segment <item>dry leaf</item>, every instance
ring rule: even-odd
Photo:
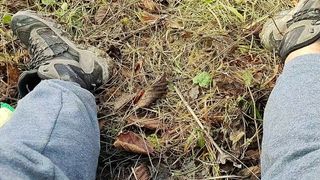
[[[149,170],[145,164],[141,164],[141,165],[135,168],[133,174],[134,172],[134,179],[137,180],[149,180],[151,179],[149,174]]]
[[[107,15],[110,10],[110,7],[105,5],[106,6],[103,6],[99,7],[99,8],[96,13],[94,18],[97,25],[98,23],[99,25],[103,22]]]
[[[144,91],[142,91],[138,94],[140,94],[136,99],[134,103],[135,103],[136,107],[140,108],[144,108],[148,107],[158,99],[161,98],[166,95],[168,87],[168,83],[165,75],[163,75],[160,79],[155,82],[151,87]]]
[[[244,160],[245,159],[246,160],[259,160],[260,158],[260,153],[258,149],[256,150],[250,150],[246,151],[245,156]]]
[[[6,82],[10,85],[8,86],[15,86],[18,82],[19,77],[20,75],[20,71],[17,66],[13,66],[15,65],[8,64],[7,67],[7,72],[8,82]]]
[[[160,16],[158,15],[151,14],[147,12],[144,12],[140,13],[140,14],[139,18],[142,23],[149,24],[155,23],[159,18],[160,20]]]
[[[140,4],[140,8],[141,7],[146,10],[150,12],[159,12],[159,11],[161,8],[161,6],[157,3],[152,0],[142,0]]]
[[[126,105],[133,101],[136,96],[136,94],[132,94],[124,93],[124,94],[115,100],[114,106],[114,110],[116,111],[123,108]]]
[[[195,86],[197,87],[194,87],[190,90],[189,95],[191,99],[197,99],[199,95],[200,91],[199,90],[199,86]]]
[[[131,123],[137,125],[137,126],[146,128],[151,130],[155,130],[161,127],[162,126],[162,122],[157,118],[139,118],[134,116],[130,116],[127,120],[128,123]]]
[[[116,139],[116,140],[113,145],[117,148],[120,149],[130,152],[147,155],[150,154],[152,155],[154,151],[153,147],[142,137],[139,135],[132,132],[124,132],[126,133],[121,133]]]

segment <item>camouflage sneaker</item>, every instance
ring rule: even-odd
[[[275,19],[273,24],[270,20],[266,23],[261,33],[262,42],[267,48],[276,50],[282,59],[284,59],[292,52],[296,50],[311,44],[318,40],[320,37],[320,1],[316,0],[301,0],[298,4],[294,9],[288,12],[284,12],[281,19],[281,14]],[[286,13],[288,15],[283,16]]]
[[[284,10],[286,11],[282,11],[274,16],[273,18],[268,19],[268,20],[264,25],[262,30],[260,34],[260,38],[262,43],[266,49],[270,50],[274,50],[277,52],[279,52],[280,45],[283,39],[283,37],[287,29],[286,23],[292,18],[292,11],[290,10]]]
[[[13,16],[11,25],[13,32],[28,49],[31,57],[31,60],[27,64],[29,71],[24,72],[20,77],[18,84],[19,93],[22,97],[30,91],[43,79],[57,79],[79,83],[78,84],[82,87],[89,90],[92,90],[107,81],[109,77],[110,60],[109,58],[105,59],[98,57],[97,55],[90,51],[78,49],[75,44],[62,35],[62,31],[57,28],[55,24],[42,18],[38,15],[30,11],[20,11]]]

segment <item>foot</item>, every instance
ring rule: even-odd
[[[272,18],[267,21],[264,25],[262,30],[260,34],[260,38],[262,43],[265,47],[266,49],[279,51],[280,45],[284,35],[287,29],[286,22],[290,20],[292,17],[292,10],[284,10],[277,14]]]
[[[31,57],[31,59],[27,64],[29,71],[24,72],[20,77],[18,84],[19,93],[22,97],[30,91],[43,79],[58,79],[77,83],[82,87],[89,90],[92,90],[107,81],[109,77],[110,59],[104,59],[99,57],[90,51],[78,49],[74,43],[62,35],[62,31],[56,28],[54,23],[47,21],[36,14],[29,11],[20,11],[13,16],[11,25],[13,32],[28,49]]]
[[[290,53],[294,51],[309,45],[317,41],[320,37],[320,1],[314,0],[301,0],[295,8],[290,11],[285,15],[281,17],[281,14],[276,17],[274,21],[270,20],[266,23],[261,33],[262,42],[267,48],[271,49],[275,49],[282,59],[286,59]]]

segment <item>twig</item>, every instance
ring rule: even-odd
[[[254,123],[256,131],[256,133],[258,148],[259,154],[261,154],[260,149],[261,149],[259,135],[257,120],[256,111],[256,106],[254,98],[252,93],[250,89],[250,87],[248,87],[248,89],[250,96],[252,100],[253,106]]]
[[[174,87],[174,88],[176,92],[184,104],[187,108],[188,110],[196,121],[198,125],[201,129],[202,131],[206,136],[212,143],[214,147],[215,147],[217,151],[223,155],[224,158],[226,154],[218,145],[213,139],[210,135],[205,129],[199,118],[197,116],[193,110],[183,96],[180,90],[175,86]]]
[[[135,171],[131,166],[132,173],[135,179],[135,180],[139,180],[135,172]]]

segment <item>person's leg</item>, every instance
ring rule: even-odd
[[[277,36],[277,41],[273,41],[273,31],[277,29],[273,25],[266,27],[271,29],[262,31],[263,42],[272,47],[279,53],[282,58],[286,60],[283,72],[278,79],[275,87],[270,96],[264,113],[262,153],[261,159],[262,171],[262,179],[319,179],[320,165],[320,49],[319,34],[320,26],[314,18],[317,9],[320,9],[320,1],[312,0],[304,0],[299,2],[298,7],[292,11],[299,13],[282,22],[275,20],[275,23],[281,26],[284,33],[279,33],[283,36]]]
[[[265,110],[264,121],[264,133],[262,151],[262,175],[263,179],[319,179],[318,175],[320,171],[320,54],[310,54],[294,58],[285,65],[283,73],[279,78],[275,87],[269,99]]]
[[[75,83],[68,82],[57,80],[47,80],[41,82],[35,89],[19,102],[13,117],[0,131],[0,179],[50,179],[54,178],[61,179],[67,178],[74,179],[94,179],[95,177],[99,152],[99,131],[96,110],[95,99],[92,94]]]
[[[92,90],[107,81],[109,76],[109,61],[96,55],[92,52],[80,49],[71,41],[64,36],[61,30],[57,29],[55,24],[30,11],[22,11],[15,14],[12,19],[11,25],[13,32],[24,45],[28,48],[31,59],[26,64],[27,70],[20,76],[18,84],[19,94],[24,97],[18,104],[17,108],[11,120],[0,129],[0,179],[95,179],[99,150],[99,132],[96,109],[95,98],[88,90]]]

